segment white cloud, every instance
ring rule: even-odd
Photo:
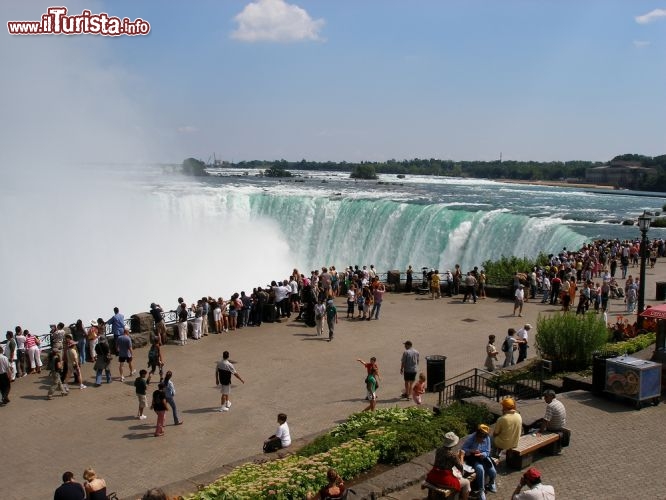
[[[640,24],[646,24],[654,21],[662,17],[666,17],[666,9],[655,9],[650,12],[646,14],[640,16],[636,16],[635,21]]]
[[[186,134],[193,133],[197,132],[199,130],[195,127],[190,125],[185,125],[187,126],[182,126],[177,128],[177,132]]]
[[[247,5],[234,19],[238,24],[238,28],[232,32],[231,37],[238,40],[248,42],[266,41],[273,42],[322,41],[319,32],[325,23],[323,19],[312,20],[307,11],[296,5],[286,3],[284,0],[258,0]]]
[[[633,43],[634,47],[637,48],[643,48],[648,46],[652,43],[649,41],[634,40]]]

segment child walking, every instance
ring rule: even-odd
[[[418,381],[413,385],[412,392],[412,398],[414,402],[418,405],[422,405],[422,395],[425,393],[426,379],[425,373],[421,372],[418,377]]]

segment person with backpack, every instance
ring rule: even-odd
[[[148,352],[148,368],[150,368],[150,371],[148,375],[147,382],[149,384],[152,376],[155,372],[159,366],[160,383],[163,379],[163,372],[164,360],[163,360],[159,337],[155,337],[151,346]]]
[[[511,365],[515,365],[514,354],[518,347],[515,337],[516,332],[514,328],[509,328],[507,335],[502,345],[502,351],[505,355],[505,359],[503,365],[505,368]]]
[[[168,410],[164,383],[160,382],[158,386],[158,389],[153,392],[151,408],[157,413],[157,421],[154,436],[157,437],[164,435],[165,415]]]

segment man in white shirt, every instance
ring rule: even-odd
[[[277,420],[279,425],[274,435],[270,436],[267,440],[264,441],[263,450],[265,453],[269,453],[291,445],[290,431],[287,423],[287,415],[283,413],[278,413]]]
[[[516,334],[518,346],[518,358],[516,362],[519,363],[525,360],[527,356],[527,352],[529,341],[529,332],[532,328],[530,324],[525,324],[523,328],[519,329]]]
[[[4,354],[4,347],[0,345],[0,393],[2,397],[2,402],[1,400],[0,405],[4,405],[10,402],[9,397],[11,386],[11,376],[12,366],[11,368],[8,358]]]
[[[541,484],[541,473],[536,468],[531,467],[522,476],[519,484],[513,493],[512,500],[555,500],[555,494],[553,486]],[[522,491],[524,487],[528,488],[524,491]]]

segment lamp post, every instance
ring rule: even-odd
[[[644,211],[642,215],[638,217],[638,224],[642,237],[640,245],[640,279],[638,295],[638,309],[637,324],[639,329],[642,329],[643,318],[640,314],[644,311],[645,295],[645,283],[646,261],[646,257],[648,242],[647,235],[651,222],[651,216]]]

